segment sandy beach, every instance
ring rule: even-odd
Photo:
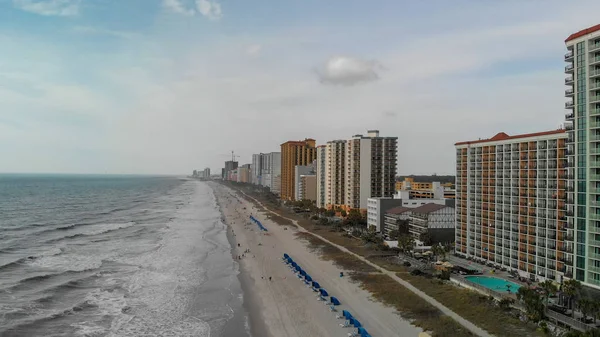
[[[216,183],[210,183],[221,207],[225,222],[229,227],[229,236],[232,242],[232,255],[236,258],[243,255],[238,261],[240,268],[240,278],[244,291],[244,303],[250,314],[252,334],[256,337],[269,336],[273,337],[296,336],[316,337],[347,336],[354,329],[341,327],[342,320],[335,317],[343,310],[349,310],[364,326],[372,336],[401,337],[417,336],[421,330],[400,317],[394,309],[372,300],[370,294],[362,289],[348,278],[338,276],[344,271],[331,262],[322,260],[307,247],[303,241],[295,239],[296,228],[278,225],[259,212],[251,203],[239,196],[232,189]],[[283,253],[288,253],[298,264],[327,290],[331,296],[337,297],[342,303],[338,308],[338,313],[332,312],[324,302],[317,300],[317,295],[298,278],[282,260]],[[261,232],[257,225],[249,221],[250,214],[254,216],[267,228],[269,232]]]

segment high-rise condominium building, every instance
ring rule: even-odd
[[[336,140],[327,142],[326,149],[326,208],[330,209],[345,205],[346,187],[345,183],[347,174],[346,169],[346,145],[347,141],[343,140]]]
[[[316,154],[315,139],[306,139],[303,141],[291,141],[281,144],[281,177],[280,181],[281,195],[281,200],[295,200],[295,166],[300,165],[305,166],[311,164],[316,158]]]
[[[565,102],[568,138],[567,149],[569,162],[573,165],[569,170],[569,175],[574,179],[573,190],[568,192],[568,213],[569,223],[575,226],[575,278],[587,285],[600,288],[600,24],[570,35],[565,41],[567,49],[565,60],[568,64],[565,69],[566,75],[565,83],[568,87],[565,92],[566,97],[571,99]]]
[[[252,184],[261,185],[262,183],[262,162],[263,164],[262,157],[264,156],[263,152],[258,154],[253,154],[252,156],[251,171],[251,182]]]
[[[323,209],[326,205],[327,196],[326,195],[326,155],[327,151],[325,145],[317,146],[316,173],[316,206]]]
[[[280,174],[281,160],[281,156],[279,152],[272,152],[270,153],[265,153],[253,154],[251,167],[252,179],[251,179],[253,184],[259,185],[270,188],[273,192],[274,181]]]
[[[346,192],[344,201],[347,208],[354,209],[367,209],[367,199],[373,197],[392,197],[395,191],[395,178],[397,166],[397,137],[379,137],[379,130],[369,130],[367,136],[356,135],[345,143],[346,151],[346,175],[344,183]]]
[[[567,220],[568,163],[566,159],[567,147],[567,133],[563,129],[551,131],[513,136],[500,133],[490,139],[456,143],[456,211],[455,252],[466,257],[472,257],[481,262],[504,266],[517,271],[524,277],[562,281],[562,276],[573,277],[573,227]]]

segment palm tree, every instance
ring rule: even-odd
[[[572,309],[572,316],[574,317],[575,313],[575,309],[574,302],[579,294],[580,291],[582,286],[580,282],[576,280],[572,279],[568,280],[563,283],[563,290],[562,290],[564,294],[568,299],[568,307]]]
[[[595,303],[591,300],[587,298],[582,298],[577,302],[577,306],[578,308],[581,312],[583,316],[583,321],[585,322],[589,313],[593,312],[594,308],[593,309],[594,304]]]
[[[596,321],[598,317],[600,314],[600,302],[596,300],[592,300],[593,303],[591,307],[591,311],[590,313],[591,315],[594,319],[594,324],[596,324]]]
[[[414,240],[412,236],[409,234],[410,235],[403,234],[405,235],[400,235],[398,238],[398,247],[402,252],[406,252],[413,248],[414,244]]]
[[[543,300],[539,293],[531,288],[525,287],[520,287],[517,292],[517,299],[522,302],[525,308],[528,319],[534,322],[538,322],[540,320],[544,317],[544,305]]]
[[[545,303],[547,307],[549,301],[549,297],[557,291],[557,287],[554,282],[550,280],[546,280],[538,285],[544,290]]]

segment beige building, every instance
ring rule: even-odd
[[[346,170],[346,141],[342,140],[335,140],[327,143],[326,148],[326,205],[325,207],[329,209],[334,209],[339,206],[344,206],[345,204],[346,186],[345,181],[347,173]]]
[[[316,171],[316,195],[316,206],[320,208],[326,207],[326,202],[327,198],[326,191],[326,155],[327,151],[325,145],[317,146],[317,155],[315,171]]]
[[[561,281],[562,276],[573,277],[573,224],[567,221],[567,194],[568,186],[567,134],[560,130],[512,136],[500,133],[489,139],[456,143],[456,212],[455,253],[485,263],[491,263],[518,271],[524,277]]]
[[[317,186],[316,175],[300,175],[299,192],[299,200],[309,200],[316,201],[317,197]]]

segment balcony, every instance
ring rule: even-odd
[[[600,108],[594,108],[590,109],[590,116],[599,115],[600,115]]]
[[[590,89],[592,90],[596,90],[600,89],[600,82],[595,82],[590,84]]]
[[[591,44],[590,45],[588,50],[591,52],[596,50],[600,50],[600,43],[596,42],[597,43]],[[565,60],[566,58],[566,56],[568,53],[565,56]]]
[[[590,101],[590,103],[600,103],[600,95],[590,95],[589,99]]]
[[[568,73],[572,73],[574,71],[574,67],[573,64],[570,64],[565,67],[565,72]]]
[[[573,77],[568,77],[566,78],[565,79],[565,85],[571,85],[575,82],[574,81]]]
[[[575,106],[574,105],[573,101],[567,101],[569,102],[565,102],[565,108],[567,109],[571,109]]]
[[[574,117],[574,113],[572,112],[568,113],[567,114],[566,112],[565,117],[567,120],[572,120]],[[542,158],[541,156],[540,158]]]
[[[566,89],[565,91],[565,95],[566,97],[570,97],[574,95],[574,89]]]
[[[597,76],[600,76],[600,69],[598,69],[590,71],[589,76],[591,78],[593,78]]]
[[[599,63],[600,63],[600,56],[595,56],[597,57],[591,57],[589,60],[589,65],[593,65]],[[566,72],[570,72],[568,71],[565,69]],[[571,72],[573,71],[572,69]],[[572,65],[571,66],[572,68]]]
[[[574,55],[573,51],[570,51],[568,52],[564,55],[565,61],[571,61],[573,59]]]
[[[574,129],[574,127],[573,123],[567,123],[569,124],[565,124],[565,130],[569,131]]]

